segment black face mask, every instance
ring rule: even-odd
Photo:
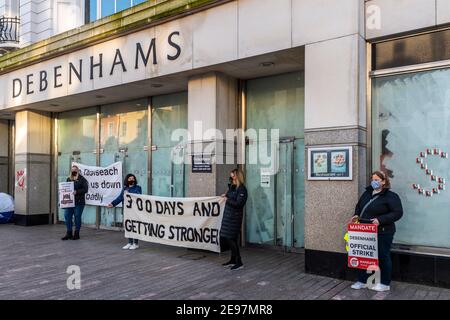
[[[128,186],[131,186],[135,184],[135,181],[128,181]]]
[[[77,171],[72,171],[72,176],[76,176],[77,175]]]

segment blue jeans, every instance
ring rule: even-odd
[[[80,231],[81,225],[81,219],[82,213],[84,209],[84,205],[76,205],[75,207],[71,208],[66,208],[64,213],[66,226],[68,232],[72,232],[73,222],[73,216],[75,219],[75,229],[76,231]]]
[[[392,262],[390,253],[394,235],[393,233],[389,234],[378,234],[378,252],[379,266],[381,274],[381,284],[389,286],[391,281],[392,271]],[[368,278],[371,274],[368,274],[366,270],[358,270],[358,281],[361,282],[366,283]]]

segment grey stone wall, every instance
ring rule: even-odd
[[[305,190],[305,249],[336,252],[345,252],[345,244],[343,238],[346,231],[346,223],[353,214],[355,206],[361,193],[364,189],[366,182],[366,129],[356,127],[354,128],[340,128],[311,131],[305,131],[305,142],[306,148],[312,147],[316,147],[349,145],[353,146],[353,181],[308,181],[306,173]],[[307,152],[305,156],[307,160]]]

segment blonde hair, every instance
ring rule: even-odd
[[[70,169],[71,172],[73,168],[77,168],[77,174],[74,178],[71,173],[70,175],[69,173],[69,177],[68,178],[72,181],[76,180],[76,179],[79,175],[79,170],[80,170],[78,166],[74,165],[72,165],[71,167],[71,171]]]
[[[244,185],[245,181],[244,173],[240,170],[239,169],[235,169],[231,171],[236,177],[237,182],[237,186]]]

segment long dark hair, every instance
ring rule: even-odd
[[[135,181],[135,185],[138,185],[138,183],[137,179],[135,175],[130,173],[131,174],[127,174],[124,180],[123,186],[126,187],[128,187],[128,180],[130,177],[134,177]]]

